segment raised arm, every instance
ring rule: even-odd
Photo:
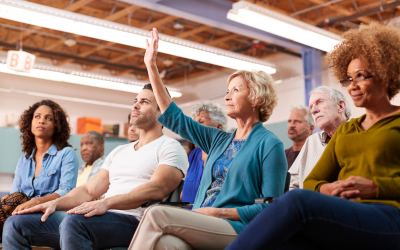
[[[145,55],[144,60],[148,73],[150,82],[152,86],[155,97],[158,104],[162,114],[172,102],[171,98],[167,92],[161,78],[157,68],[156,61],[158,46],[159,38],[157,29],[153,28],[151,32],[151,39],[150,43],[146,38],[146,51]]]

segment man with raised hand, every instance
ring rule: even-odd
[[[3,245],[4,249],[31,249],[31,246],[46,246],[58,249],[102,249],[128,246],[143,215],[144,209],[140,205],[152,201],[161,201],[177,187],[186,173],[188,166],[187,154],[180,143],[162,134],[162,125],[155,120],[161,113],[156,101],[150,84],[147,84],[137,96],[132,108],[131,121],[138,129],[140,136],[139,141],[117,147],[107,157],[101,170],[85,184],[74,189],[68,194],[61,198],[18,212],[18,215],[12,216],[5,222]],[[106,198],[99,200],[91,201],[104,194]]]

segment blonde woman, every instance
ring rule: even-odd
[[[263,127],[262,122],[267,121],[277,103],[276,91],[271,77],[263,72],[238,71],[230,76],[227,81],[226,114],[237,122],[237,129],[232,133],[228,133],[216,128],[203,126],[189,117],[185,116],[168,95],[160,77],[156,64],[156,59],[158,44],[158,31],[154,28],[151,33],[152,39],[151,43],[147,43],[145,61],[156,99],[162,113],[158,119],[161,124],[188,140],[199,146],[208,156],[203,175],[194,204],[193,211],[166,206],[155,206],[148,209],[145,214],[130,245],[130,249],[148,250],[153,249],[223,249],[236,238],[238,234],[267,204],[254,204],[254,199],[263,196],[270,196],[275,197],[283,194],[287,167],[283,144],[274,134]]]

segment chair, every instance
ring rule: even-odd
[[[188,203],[190,202],[181,202],[180,200],[180,196],[183,189],[184,183],[183,179],[178,186],[169,196],[165,201],[155,201],[146,203],[141,206],[142,207],[148,207],[154,205],[166,205],[182,207],[189,207],[193,205]]]
[[[276,197],[261,197],[256,199],[255,200],[255,204],[272,203],[274,198],[278,198]],[[290,190],[289,189],[291,176],[291,175],[288,171],[287,173],[285,183],[284,189],[284,193],[285,193]]]

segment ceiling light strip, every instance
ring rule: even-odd
[[[57,82],[64,82],[81,85],[100,88],[120,91],[134,93],[139,93],[143,88],[144,84],[142,83],[132,81],[128,81],[121,79],[109,77],[76,71],[73,71],[60,69],[37,65],[32,69],[30,73],[20,72],[8,69],[3,59],[0,63],[0,73],[4,73],[35,78],[54,81]],[[183,93],[168,88],[169,91],[172,98],[181,97]]]
[[[105,106],[110,107],[120,108],[127,109],[131,109],[132,107],[131,105],[127,105],[115,103],[105,102],[93,100],[78,98],[69,97],[56,95],[34,92],[27,91],[14,89],[8,89],[0,88],[0,92],[9,93],[23,94],[26,95],[40,97],[45,98],[62,100],[75,102],[89,104]]]
[[[112,42],[140,48],[145,48],[145,40],[149,35],[149,31],[137,28],[79,14],[42,5],[24,1],[6,0],[0,0],[0,17],[2,18],[47,28]],[[261,70],[271,74],[276,72],[275,66],[272,64],[259,59],[237,53],[224,50],[198,43],[165,35],[160,34],[159,51],[163,53],[220,66],[239,70],[241,69],[250,70],[252,69]]]
[[[279,13],[270,10],[254,4],[244,1],[240,1],[233,4],[233,8],[228,12],[227,17],[228,19],[280,36],[306,45],[327,52],[331,51],[335,45],[339,43],[340,36],[336,34],[309,24]]]

